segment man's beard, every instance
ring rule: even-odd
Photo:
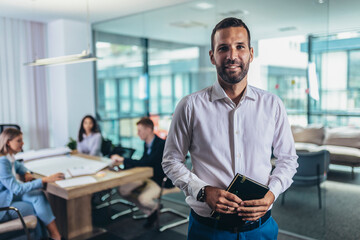
[[[250,57],[246,64],[244,62],[240,62],[238,59],[232,60],[228,59],[225,63],[220,65],[216,65],[217,72],[221,79],[230,84],[234,84],[238,83],[244,79],[244,78],[247,74],[249,69],[250,59]],[[240,66],[241,70],[239,73],[235,74],[230,74],[226,72],[226,66],[230,64],[232,64]]]

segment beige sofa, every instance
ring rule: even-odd
[[[295,142],[295,146],[297,151],[319,151],[325,149],[330,152],[330,163],[333,164],[343,165],[352,167],[352,176],[354,179],[354,167],[360,167],[360,128],[350,127],[326,128],[319,126],[309,126],[305,127],[297,126],[293,126],[291,127]]]

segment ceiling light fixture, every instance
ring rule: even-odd
[[[35,59],[34,61],[26,63],[23,64],[26,66],[39,66],[56,65],[60,65],[77,63],[84,62],[95,61],[99,58],[96,58],[90,51],[90,32],[88,27],[87,41],[88,39],[88,48],[87,50],[83,50],[80,54],[76,54],[57,57],[39,59]],[[90,26],[89,19],[89,5],[88,0],[86,1],[87,7],[87,26]]]
[[[205,2],[201,2],[196,4],[196,8],[203,10],[205,10],[210,9],[214,7],[213,4],[212,4]]]

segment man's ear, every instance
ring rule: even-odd
[[[209,53],[210,60],[213,65],[215,65],[214,54],[212,50],[210,50]]]
[[[254,51],[253,47],[251,47],[250,50],[250,62],[252,62],[253,61]]]

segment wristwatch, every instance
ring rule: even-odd
[[[206,199],[205,188],[207,186],[203,186],[199,191],[197,195],[197,201],[204,202],[205,202]]]

